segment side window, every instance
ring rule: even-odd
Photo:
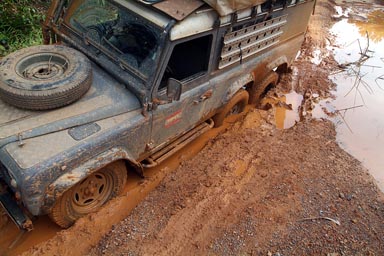
[[[173,78],[184,82],[205,74],[207,72],[208,68],[210,52],[212,40],[212,35],[208,35],[202,37],[178,44],[174,48],[161,81],[160,89],[165,87],[169,78]]]

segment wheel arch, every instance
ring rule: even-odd
[[[288,68],[290,62],[287,57],[288,56],[283,55],[279,57],[268,63],[266,67],[268,71],[269,70],[272,70],[277,71],[275,70],[281,68],[279,67],[284,67],[284,66]]]
[[[73,186],[91,174],[97,171],[114,162],[119,161],[124,161],[126,165],[128,172],[128,168],[133,168],[139,175],[143,176],[143,169],[140,163],[134,160],[130,153],[126,150],[122,148],[113,148],[93,158],[74,169],[65,173],[58,178],[48,186],[45,192],[44,203],[42,209],[44,214],[49,212],[49,211],[54,205],[57,199]]]
[[[240,103],[241,105],[241,112],[243,111],[248,103],[249,99],[249,95],[247,90],[240,88],[230,100],[224,105],[219,110],[212,118],[214,121],[214,127],[220,127],[223,123],[224,120],[229,112],[235,105]]]
[[[257,106],[266,93],[268,91],[273,87],[277,85],[279,79],[279,75],[275,71],[271,71],[265,75],[263,81],[262,79],[259,83],[255,83],[251,88],[249,92],[250,92],[249,104],[255,105]]]
[[[252,74],[253,73],[246,73],[240,76],[234,81],[231,84],[228,88],[226,93],[225,96],[224,102],[227,102],[232,99],[233,96],[244,87],[246,87],[254,82],[254,78]]]

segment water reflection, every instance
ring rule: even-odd
[[[263,106],[269,105],[273,107],[276,127],[279,129],[288,129],[294,126],[298,122],[300,121],[300,117],[299,113],[301,104],[303,100],[303,96],[293,91],[289,93],[277,98],[273,97],[266,97],[262,102]]]
[[[336,37],[336,43],[339,47],[332,49],[336,59],[342,66],[346,67],[344,72],[329,76],[337,84],[337,88],[334,94],[337,98],[331,103],[334,107],[336,111],[342,109],[353,108],[347,111],[343,111],[343,119],[341,119],[339,113],[335,119],[338,142],[345,150],[358,159],[367,167],[373,176],[378,182],[379,187],[384,191],[384,116],[382,112],[384,105],[384,68],[384,28],[383,11],[374,11],[368,15],[367,22],[343,20],[335,24],[331,31]],[[369,45],[369,49],[366,53],[368,59],[363,63],[355,63],[361,58],[363,49]],[[369,39],[366,38],[366,31],[368,31]],[[364,107],[352,108],[359,105]],[[323,103],[323,107],[327,105]]]
[[[349,22],[357,26],[359,32],[361,36],[365,36],[368,31],[369,39],[376,43],[381,41],[384,37],[384,11],[382,10],[377,10],[372,12],[367,15],[367,21],[354,20],[350,20]]]

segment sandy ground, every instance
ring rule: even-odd
[[[267,110],[251,109],[236,122],[231,118],[225,129],[217,136],[209,138],[206,146],[196,147],[200,152],[191,159],[182,152],[176,156],[181,162],[180,167],[163,166],[160,172],[149,174],[144,181],[137,180],[138,187],[113,201],[99,212],[77,222],[72,228],[58,232],[55,236],[27,250],[24,255],[276,255],[384,255],[384,197],[367,171],[359,162],[341,149],[336,143],[334,125],[328,121],[312,119],[310,112],[315,102],[311,95],[315,93],[326,99],[333,85],[328,79],[328,74],[337,67],[331,56],[326,58],[317,66],[310,62],[314,48],[325,52],[326,41],[332,42],[332,38],[324,33],[333,21],[329,18],[333,12],[333,2],[321,0],[317,4],[316,15],[311,18],[308,34],[304,43],[301,56],[294,65],[299,72],[296,78],[292,76],[292,72],[283,76],[277,88],[269,93],[270,98],[288,92],[292,89],[306,96],[300,111],[305,113],[297,125],[287,130],[280,130],[275,127],[274,108]]]

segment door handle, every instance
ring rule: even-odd
[[[214,90],[210,89],[200,96],[198,100],[194,100],[193,102],[195,103],[193,104],[197,104],[202,102],[212,97],[213,91]]]

